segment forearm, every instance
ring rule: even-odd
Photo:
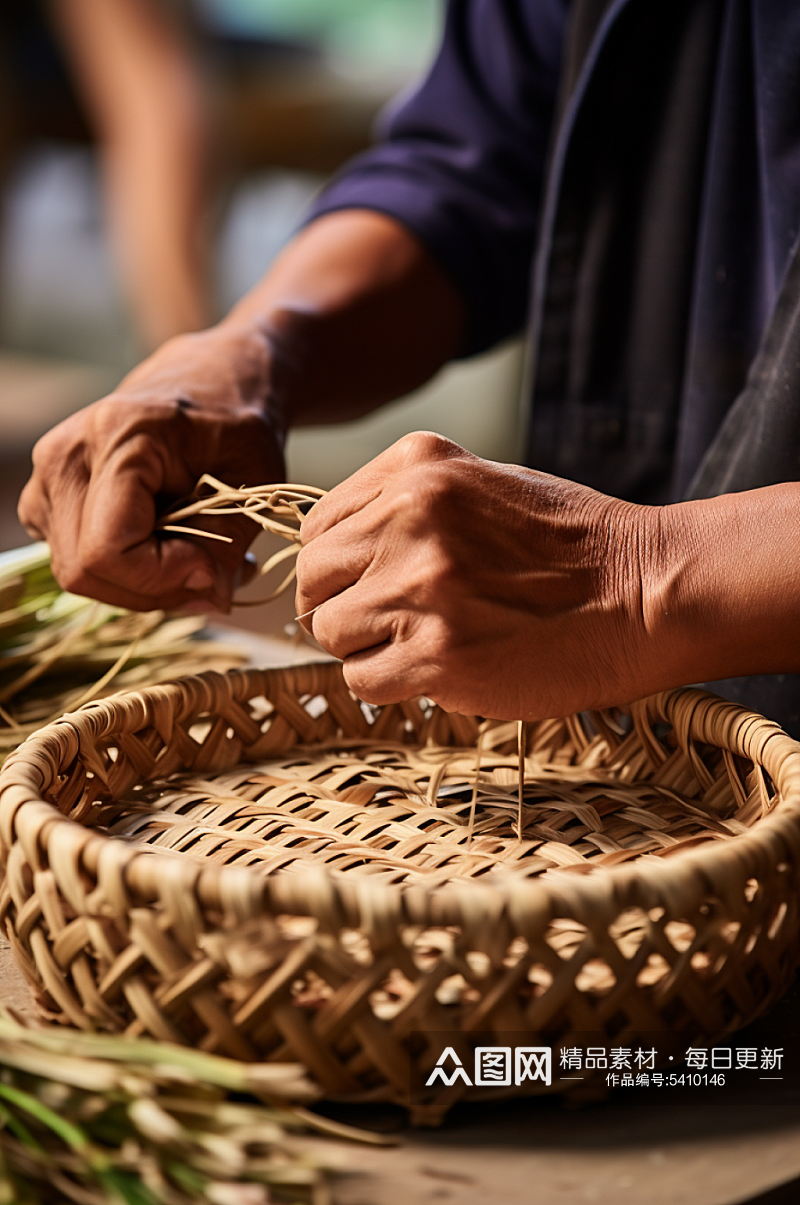
[[[464,323],[464,305],[454,286],[416,237],[396,220],[369,210],[347,210],[320,217],[296,236],[263,279],[231,312],[218,328],[220,333],[268,340],[274,369],[269,383],[272,403],[284,414],[288,425],[338,421],[360,415],[421,385],[459,351]]]
[[[671,667],[670,676],[675,682],[708,681],[751,674],[800,672],[800,483],[786,483],[761,489],[665,507],[660,514],[658,548],[653,550],[654,561],[661,567],[654,577],[656,586],[646,608],[645,620],[658,637],[656,644]]]

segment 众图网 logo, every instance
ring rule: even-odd
[[[447,1046],[443,1051],[425,1083],[426,1088],[438,1082],[450,1087],[459,1080],[467,1086],[505,1087],[538,1080],[547,1085],[551,1085],[552,1073],[552,1056],[550,1047],[517,1046],[513,1047],[484,1046],[475,1048],[472,1078],[452,1046]]]

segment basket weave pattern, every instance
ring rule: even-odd
[[[517,838],[515,725],[483,725],[474,828],[469,823],[479,722],[419,703],[363,708],[346,689],[338,664],[320,664],[279,670],[208,673],[92,704],[41,731],[10,757],[0,776],[0,848],[5,862],[0,921],[47,1011],[60,1021],[190,1043],[239,1058],[303,1062],[328,1096],[408,1102],[410,1086],[419,1118],[436,1118],[468,1090],[462,1082],[423,1088],[447,1034],[467,1063],[473,1046],[511,1032],[554,1043],[588,1030],[630,1045],[641,1034],[680,1032],[697,1045],[742,1026],[784,993],[800,961],[800,747],[769,721],[695,690],[670,691],[633,706],[628,725],[606,716],[540,722],[528,732],[523,836]]]

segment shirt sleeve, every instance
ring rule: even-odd
[[[464,355],[472,355],[519,331],[524,324],[540,195],[559,74],[567,0],[449,0],[441,49],[428,75],[411,95],[390,106],[381,121],[381,142],[351,162],[318,197],[307,220],[344,208],[369,208],[397,218],[421,239],[464,297],[469,315]]]

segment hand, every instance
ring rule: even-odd
[[[33,472],[19,502],[20,520],[32,535],[50,542],[54,574],[63,588],[136,610],[167,609],[194,604],[194,609],[226,609],[243,568],[245,552],[257,529],[249,519],[228,519],[223,530],[234,542],[156,536],[156,518],[175,500],[190,493],[202,472],[209,472],[234,486],[283,480],[283,429],[269,389],[275,373],[275,354],[260,331],[216,329],[172,339],[128,375],[112,394],[65,420],[36,443],[33,454]]]
[[[32,535],[49,540],[57,580],[66,588],[135,609],[186,606],[226,608],[255,526],[250,520],[226,517],[224,531],[235,543],[154,537],[155,518],[174,500],[189,493],[204,471],[237,486],[283,479],[282,443],[287,423],[335,421],[364,412],[421,384],[457,351],[462,339],[464,306],[457,289],[415,236],[396,220],[363,209],[326,214],[305,227],[278,258],[262,281],[213,330],[173,338],[125,379],[114,393],[59,425],[35,446],[33,476],[20,499],[20,519]],[[401,326],[408,337],[396,339]]]
[[[660,569],[657,562],[659,510],[625,503],[576,484],[523,468],[483,461],[437,435],[419,433],[405,437],[321,500],[304,521],[298,565],[297,609],[322,646],[343,660],[347,685],[366,702],[389,703],[424,694],[447,710],[501,719],[559,716],[586,708],[625,703],[671,683],[668,650],[653,634]]]

